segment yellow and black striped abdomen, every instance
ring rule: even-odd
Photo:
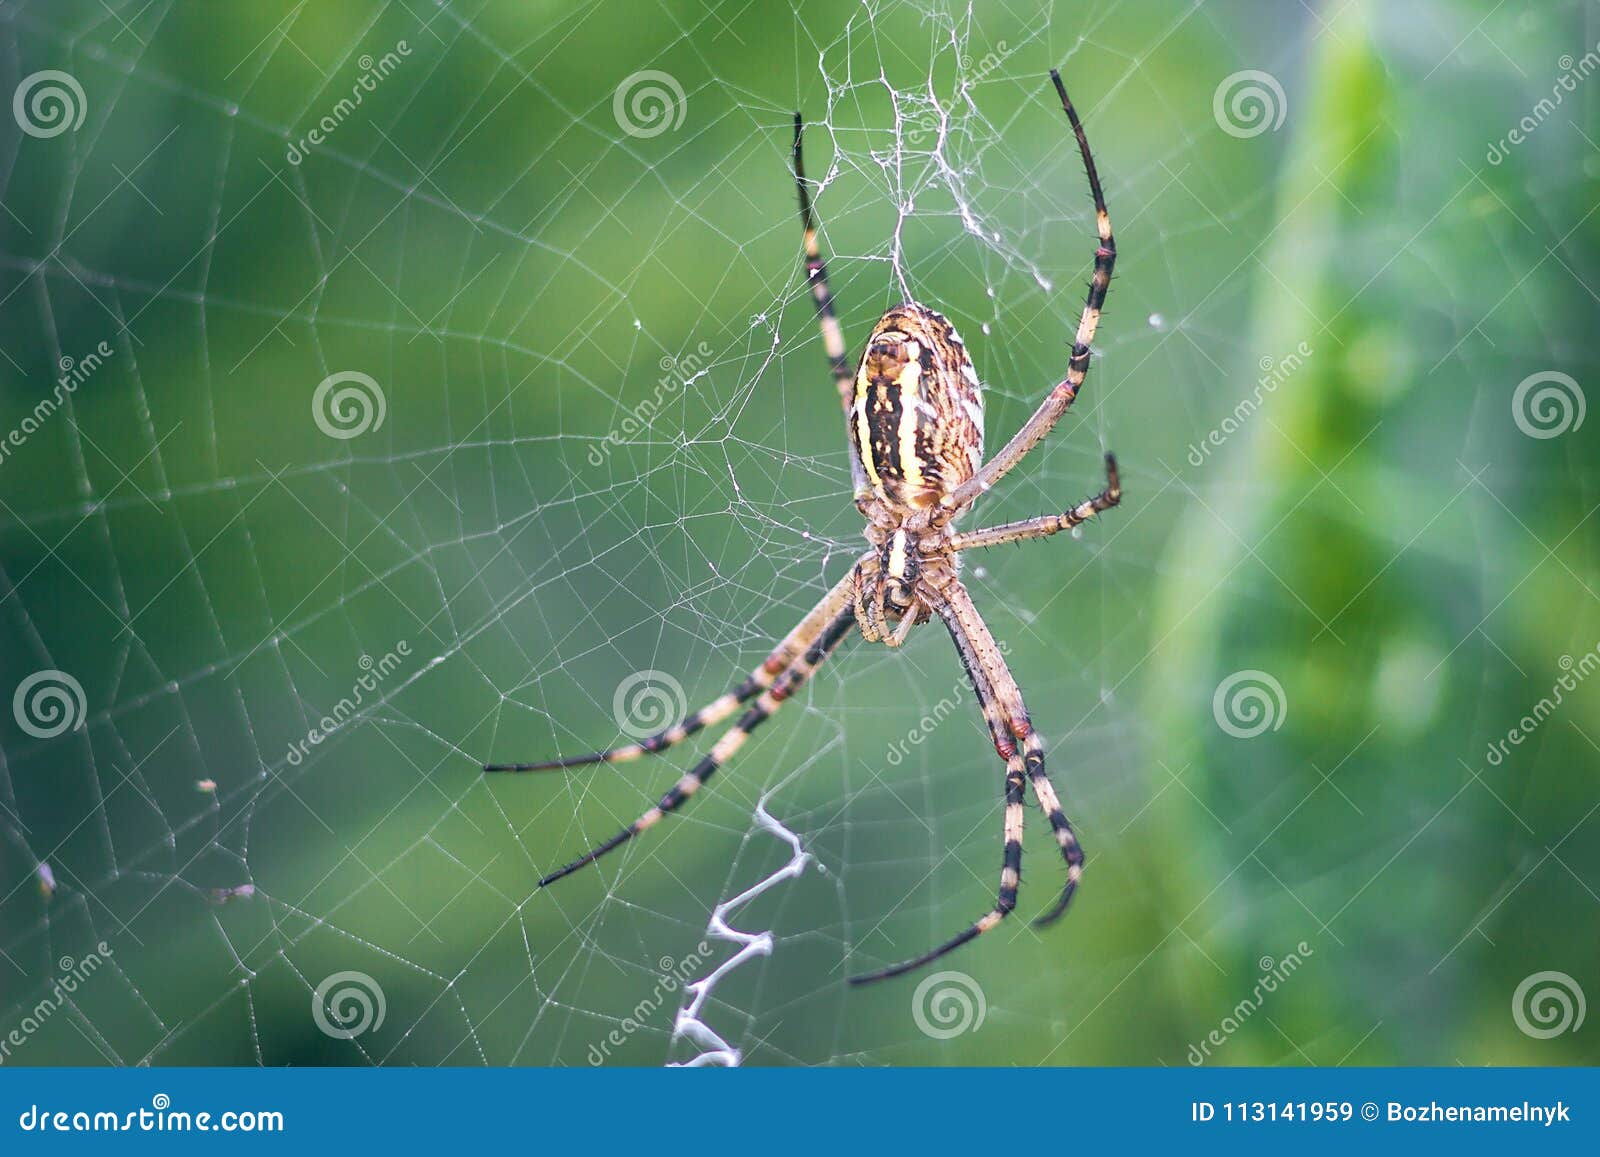
[[[849,429],[875,494],[887,503],[908,508],[929,508],[977,471],[983,460],[983,403],[980,383],[964,345],[948,319],[922,306],[910,302],[891,309],[879,321],[868,340],[857,373]]]

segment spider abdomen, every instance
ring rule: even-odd
[[[937,312],[909,302],[885,313],[870,335],[857,370],[849,430],[873,490],[881,500],[898,507],[920,509],[932,507],[982,466],[983,404],[980,383],[964,345],[950,322]]]

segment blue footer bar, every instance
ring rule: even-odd
[[[1600,1134],[1600,1070],[1596,1069],[1032,1069],[663,1071],[659,1070],[201,1070],[0,1069],[0,1153],[21,1153],[81,1144],[137,1150],[192,1144],[262,1148],[396,1145],[409,1154],[434,1146],[514,1145],[527,1153],[645,1147],[651,1153],[817,1153],[820,1145],[846,1152],[925,1146],[934,1151],[1014,1151],[1019,1145],[1053,1152],[1127,1141],[1227,1145],[1229,1152],[1347,1152],[1356,1144],[1363,1155],[1477,1137],[1534,1152],[1596,1152]]]

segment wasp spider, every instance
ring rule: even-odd
[[[851,980],[860,984],[895,976],[925,965],[998,925],[1015,908],[1020,875],[1025,788],[1030,785],[1065,858],[1065,887],[1037,924],[1054,922],[1066,909],[1081,876],[1085,857],[1046,773],[1044,744],[1033,728],[1018,685],[957,571],[962,551],[1057,534],[1117,505],[1121,495],[1115,459],[1106,455],[1106,488],[1066,512],[968,532],[955,530],[954,520],[1038,446],[1072,404],[1087,374],[1094,336],[1116,257],[1110,222],[1085,131],[1056,70],[1050,74],[1080,151],[1096,211],[1099,241],[1087,297],[1065,375],[994,459],[983,461],[983,397],[979,379],[956,329],[938,312],[910,302],[889,310],[874,327],[856,369],[850,366],[827,280],[802,162],[802,120],[796,113],[793,150],[808,277],[827,353],[845,414],[856,505],[867,520],[865,535],[871,547],[751,674],[727,693],[674,725],[633,745],[536,764],[489,765],[488,771],[537,771],[623,761],[665,750],[753,702],[703,759],[638,820],[578,859],[541,879],[541,887],[565,877],[653,826],[695,794],[765,720],[775,713],[855,626],[866,640],[899,646],[913,627],[937,615],[947,628],[975,691],[996,751],[1005,762],[1003,854],[997,902],[988,913],[947,942],[914,958]]]

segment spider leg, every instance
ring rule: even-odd
[[[875,580],[879,567],[876,554],[870,553],[857,562],[853,572],[854,582],[853,601],[857,623],[866,642],[877,642],[881,640],[886,630],[882,612],[881,587]]]
[[[854,396],[854,372],[848,361],[846,348],[820,249],[810,195],[805,176],[802,151],[803,119],[798,110],[794,116],[793,165],[802,222],[807,275],[811,288],[826,354],[834,377],[847,425]],[[854,437],[847,440],[850,456],[853,492],[858,502],[870,493]]]
[[[616,763],[634,760],[646,754],[659,753],[702,730],[727,718],[742,704],[773,685],[774,681],[791,665],[795,657],[809,647],[843,608],[851,602],[853,575],[847,577],[828,592],[771,652],[766,660],[730,691],[671,726],[634,743],[602,751],[534,763],[490,764],[483,769],[488,772],[538,772],[599,763]]]
[[[878,971],[850,979],[852,984],[863,984],[896,976],[926,965],[998,925],[1015,907],[1020,876],[1024,774],[1032,782],[1038,803],[1047,816],[1067,864],[1067,882],[1055,905],[1035,924],[1047,924],[1062,915],[1082,874],[1084,856],[1045,772],[1043,743],[1031,727],[1020,691],[993,638],[964,587],[955,581],[946,592],[946,600],[935,608],[944,620],[977,696],[996,751],[1007,763],[1005,838],[1000,892],[994,909],[952,939],[922,955]]]
[[[856,619],[854,609],[847,607],[836,614],[802,656],[796,659],[717,742],[709,753],[674,785],[656,805],[618,833],[579,858],[541,879],[540,886],[546,886],[593,862],[658,822],[697,792],[723,764],[736,753],[756,728],[773,714],[805,681],[842,640]]]
[[[1108,453],[1105,457],[1107,485],[1099,494],[1082,502],[1067,512],[1056,515],[1047,515],[950,536],[949,548],[956,551],[993,546],[1051,535],[1077,526],[1102,512],[1119,504],[1122,494],[1115,456]]]
[[[881,970],[851,978],[851,984],[860,985],[897,976],[930,963],[994,927],[1015,908],[1021,868],[1025,766],[998,701],[971,642],[961,631],[945,605],[937,609],[949,628],[959,656],[972,685],[997,752],[1006,763],[1004,838],[1001,881],[995,907],[982,918],[945,943],[919,956]]]
[[[1063,915],[1075,892],[1083,870],[1085,856],[1046,772],[1042,743],[1036,733],[1031,733],[1026,741],[1025,764],[1038,806],[1045,814],[1061,850],[1067,869],[1066,883],[1052,908],[1032,922],[1038,927],[1049,925]]]
[[[1116,248],[1098,174],[1081,121],[1056,70],[1052,69],[1050,74],[1077,141],[1096,210],[1099,244],[1095,254],[1094,269],[1064,380],[1057,384],[1031,417],[994,458],[943,499],[946,507],[964,508],[1003,478],[1026,454],[1046,436],[1072,404],[1086,376],[1091,357],[1091,345],[1100,317],[1116,258]]]
[[[918,623],[921,610],[920,602],[915,604],[904,612],[893,633],[884,640],[887,645],[894,647],[902,646],[909,636],[910,632]]]
[[[1047,818],[1059,846],[1066,868],[1066,882],[1054,905],[1034,923],[1046,926],[1062,915],[1075,892],[1084,868],[1084,853],[1046,773],[1043,742],[1032,727],[1022,694],[984,620],[963,585],[956,581],[947,593],[951,631],[959,649],[969,647],[973,658],[989,682],[1011,734],[1022,745],[1025,766],[1038,805]],[[991,720],[992,733],[996,725]]]
[[[1005,791],[1004,845],[1000,883],[995,907],[977,921],[943,944],[916,957],[877,971],[849,978],[852,985],[863,985],[897,976],[929,964],[996,926],[1015,908],[1020,877],[1024,802],[1024,771],[1021,759],[1014,754],[1007,762]]]

